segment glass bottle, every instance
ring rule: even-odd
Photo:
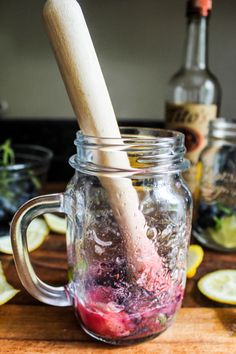
[[[208,131],[209,121],[217,117],[219,113],[221,97],[221,91],[219,83],[215,76],[210,71],[208,65],[208,25],[212,4],[212,0],[189,0],[187,3],[187,35],[185,47],[183,64],[181,68],[171,79],[169,83],[166,107],[166,127],[170,129],[175,129],[185,133],[185,143],[187,150],[187,157],[191,162],[192,166],[185,178],[193,194],[196,187],[197,172],[196,167],[201,152],[206,145],[206,138]]]
[[[198,217],[194,225],[193,234],[199,242],[213,249],[221,251],[236,251],[236,207],[235,203],[236,193],[236,121],[228,121],[221,118],[211,122],[209,132],[209,141],[207,146],[203,151],[201,155],[199,164],[201,165],[202,172],[202,176],[200,184],[200,194],[198,210]]]

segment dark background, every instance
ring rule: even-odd
[[[17,144],[32,144],[41,145],[49,148],[53,151],[54,155],[49,172],[48,180],[56,182],[67,182],[72,177],[74,173],[73,169],[69,166],[68,161],[69,157],[75,153],[74,139],[79,128],[76,120],[64,119],[57,120],[57,119],[13,119],[7,119],[0,118],[0,143],[5,141],[6,139],[11,138],[12,143]],[[162,122],[157,123],[144,119],[141,121],[137,121],[133,120],[129,121],[125,119],[119,119],[119,126],[136,126],[159,127],[163,126]]]

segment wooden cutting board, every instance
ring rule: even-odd
[[[12,256],[0,254],[0,259],[3,264],[4,270],[8,280],[14,287],[22,290],[9,303],[0,307],[0,353],[23,354],[45,353],[66,354],[74,353],[79,354],[160,354],[236,354],[236,308],[231,306],[225,306],[216,303],[204,297],[197,289],[197,282],[200,277],[211,271],[224,268],[231,269],[236,269],[236,258],[235,254],[218,253],[205,250],[204,260],[193,279],[188,279],[183,303],[183,307],[180,311],[174,324],[163,334],[152,340],[135,346],[125,347],[114,347],[103,344],[88,337],[82,330],[76,321],[72,308],[60,308],[47,306],[42,304],[33,298],[23,289],[17,276]],[[66,243],[64,235],[50,235],[40,248],[31,254],[32,261],[37,273],[44,281],[54,285],[63,285],[67,280]],[[46,192],[62,191],[65,186],[55,185],[49,185]]]
[[[101,354],[107,353],[126,354],[137,354],[158,353],[165,354],[169,353],[182,354],[207,354],[212,353],[219,354],[223,353],[231,354],[236,353],[236,308],[182,308],[173,326],[160,336],[150,341],[138,345],[127,347],[114,347],[102,344],[92,339],[85,334],[76,323],[72,309],[59,308],[46,306],[36,306],[6,305],[0,308],[0,353],[17,353],[21,354],[32,353]]]

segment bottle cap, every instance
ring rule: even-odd
[[[212,0],[188,0],[187,7],[187,15],[197,14],[198,15],[202,16],[207,17],[212,8]]]

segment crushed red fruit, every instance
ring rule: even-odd
[[[174,288],[168,290],[168,295],[165,290],[159,294],[151,293],[142,288],[135,286],[127,292],[127,289],[107,287],[98,285],[90,288],[85,297],[85,301],[80,301],[76,298],[76,308],[79,316],[83,324],[88,330],[101,337],[114,340],[125,339],[132,339],[146,337],[159,333],[166,329],[170,324],[176,312],[179,308],[181,304],[183,296],[183,290],[179,285]]]

